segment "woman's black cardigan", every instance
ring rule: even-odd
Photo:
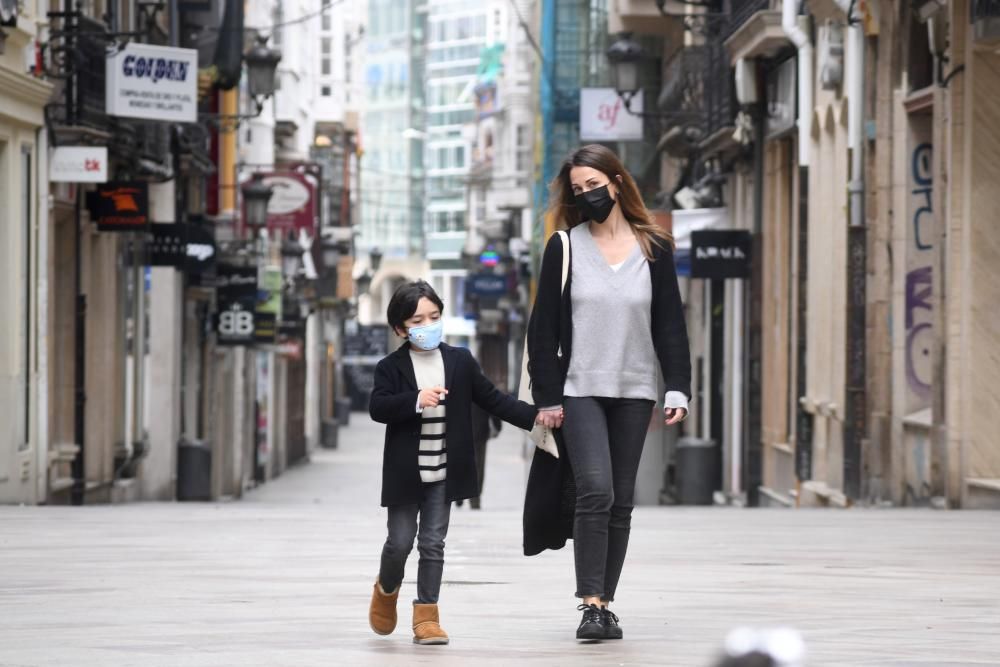
[[[539,408],[563,404],[563,390],[572,350],[572,250],[570,254],[570,269],[565,290],[561,286],[563,242],[553,234],[544,251],[536,298],[528,327],[529,370],[533,400]],[[545,549],[560,549],[572,535],[572,520],[574,505],[572,477],[561,430],[553,432],[561,457],[557,459],[536,449],[529,476],[524,512],[524,551],[526,555],[536,554]],[[689,343],[672,250],[665,243],[655,240],[653,244],[653,261],[649,262],[652,286],[651,323],[653,342],[667,391],[680,391],[690,399],[691,369]]]

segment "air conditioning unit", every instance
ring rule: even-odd
[[[736,63],[734,76],[735,82],[735,92],[736,98],[740,105],[748,105],[758,103],[758,91],[757,70],[756,63],[748,60],[744,58],[740,58]]]

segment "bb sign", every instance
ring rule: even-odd
[[[197,50],[183,49],[144,44],[128,43],[122,51],[107,59],[106,107],[109,115],[150,120],[185,122],[197,122]]]

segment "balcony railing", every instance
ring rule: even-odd
[[[707,58],[705,94],[706,137],[710,137],[719,130],[733,125],[737,109],[734,92],[734,80],[728,54],[722,41],[717,40],[707,44]]]
[[[728,0],[727,4],[728,8],[729,18],[726,24],[721,31],[721,38],[724,41],[733,34],[755,14],[760,11],[765,11],[771,8],[771,0]]]
[[[972,4],[972,21],[974,21],[985,18],[1000,18],[1000,0],[975,0]]]
[[[105,112],[106,65],[108,40],[106,36],[107,28],[103,23],[86,17],[80,17],[76,61],[78,103],[77,108],[77,119],[79,123],[100,129],[106,129],[108,118]]]
[[[704,94],[706,83],[706,73],[709,60],[709,45],[686,46],[674,56],[665,68],[663,79],[664,83],[657,103],[662,111],[672,113],[699,113],[704,111]]]

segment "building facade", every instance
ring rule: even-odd
[[[325,333],[351,314],[354,292],[350,267],[357,186],[356,143],[342,104],[325,119],[338,130],[340,202],[321,215],[320,195],[333,175],[313,161],[323,56],[320,38],[328,7],[282,5],[287,18],[271,3],[215,2],[164,8],[111,0],[85,3],[62,12],[36,1],[0,15],[0,75],[8,92],[0,102],[0,193],[7,205],[2,234],[6,253],[3,305],[18,315],[0,343],[0,397],[11,410],[8,439],[0,445],[0,502],[74,504],[144,500],[205,500],[236,496],[307,457],[323,435],[323,419],[330,421],[336,384]],[[276,219],[289,196],[271,198],[260,232],[251,235],[241,193],[246,177],[282,168],[315,191],[301,206],[300,234],[280,234]],[[253,274],[255,287],[267,289],[271,325],[233,344],[220,290],[222,268],[235,266]],[[157,111],[121,102],[136,95],[121,92],[142,77],[131,65],[147,53],[180,62],[171,81],[184,88],[173,107]],[[247,79],[255,70],[247,44],[268,38],[293,45],[276,76],[285,88],[294,88],[287,104],[269,104],[266,78]],[[324,245],[319,220],[335,212],[337,228]],[[264,62],[274,62],[278,54],[266,52]]]
[[[404,3],[387,0],[369,0],[364,44],[365,92],[360,127],[360,175],[365,195],[360,198],[361,217],[360,232],[356,245],[359,262],[355,269],[356,277],[369,271],[370,283],[359,304],[359,318],[365,323],[385,321],[384,310],[394,289],[403,280],[426,276],[429,268],[424,245],[425,180],[425,57],[429,3],[422,0],[408,0]],[[385,258],[377,269],[367,260],[373,252]]]
[[[734,313],[722,340],[744,339],[725,356],[723,374],[705,377],[709,388],[720,378],[733,394],[722,420],[723,476],[718,484],[731,501],[789,506],[873,504],[996,507],[999,451],[984,427],[998,395],[982,382],[994,370],[991,348],[998,321],[986,304],[998,282],[996,264],[989,259],[997,235],[988,222],[995,189],[985,187],[999,155],[992,126],[998,11],[995,3],[853,3],[819,0],[800,6],[788,2],[735,1],[715,6],[706,19],[690,20],[693,9],[640,1],[618,3],[617,25],[667,33],[683,29],[680,53],[665,57],[668,64],[696,58],[699,50],[724,47],[725,67],[715,81],[682,101],[707,111],[728,88],[736,101],[728,119],[698,141],[696,157],[719,176],[727,227],[751,231],[753,254],[748,280],[724,286],[717,312]],[[691,152],[673,133],[659,145],[685,168],[671,201],[676,209],[703,190]],[[716,405],[698,389],[702,417]],[[689,310],[689,326],[697,332],[699,316]]]
[[[12,317],[0,337],[0,400],[8,425],[0,441],[0,502],[35,503],[44,500],[48,493],[49,454],[46,393],[48,382],[43,346],[48,332],[47,299],[48,202],[47,197],[48,143],[44,129],[44,108],[53,87],[34,66],[38,45],[48,37],[42,26],[48,9],[47,2],[33,2],[0,17],[0,84],[5,92],[0,101],[0,201],[5,202],[0,229],[0,247],[3,251],[0,303]]]

